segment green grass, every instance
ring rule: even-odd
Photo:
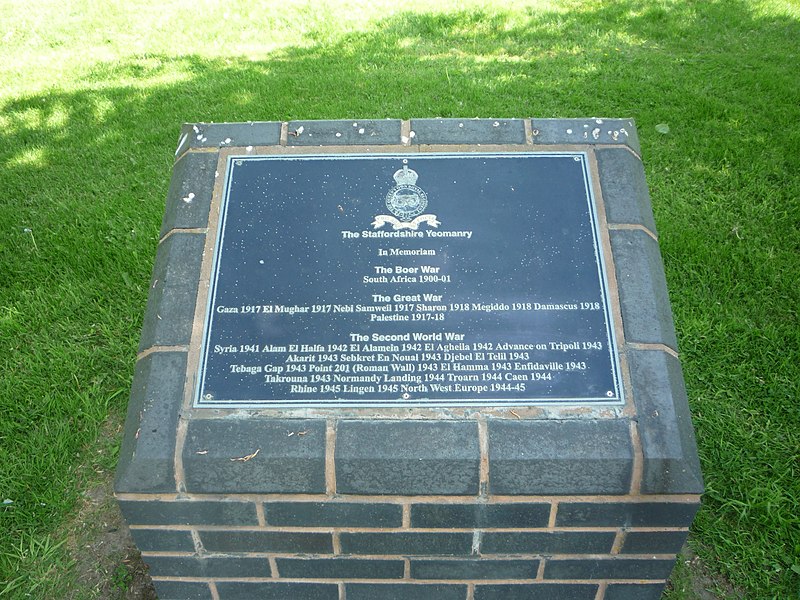
[[[796,0],[579,0],[520,2],[445,0],[268,3],[39,1],[22,3],[0,0],[0,265],[0,503],[0,546],[0,597],[58,597],[45,586],[68,578],[69,560],[56,538],[94,468],[113,468],[115,452],[97,453],[103,423],[120,421],[126,401],[173,154],[181,122],[337,118],[633,116],[638,123],[708,491],[695,526],[695,549],[709,567],[726,578],[748,599],[800,598],[800,285],[800,6]]]
[[[3,586],[0,590],[0,594],[10,597],[49,598],[60,596],[59,590],[64,581],[60,578],[74,566],[74,560],[69,559],[62,547],[66,540],[62,540],[54,543],[50,536],[36,536],[32,535],[17,539],[16,544],[8,544],[4,550],[2,566],[3,570]]]

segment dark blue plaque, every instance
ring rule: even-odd
[[[552,403],[622,403],[618,358],[608,303],[608,290],[586,155],[582,153],[539,153],[270,156],[232,156],[228,161],[201,354],[195,407],[252,407],[519,406]]]

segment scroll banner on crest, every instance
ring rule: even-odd
[[[431,227],[436,228],[441,224],[437,219],[436,215],[430,214],[425,214],[419,216],[408,222],[403,222],[392,216],[388,215],[377,215],[372,225],[377,230],[387,223],[392,225],[395,230],[404,229],[408,229],[417,230],[422,223],[426,223]]]

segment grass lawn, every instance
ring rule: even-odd
[[[69,525],[84,491],[113,471],[167,186],[181,122],[356,118],[617,116],[636,118],[661,241],[707,489],[694,530],[693,549],[712,572],[732,585],[732,598],[800,599],[800,87],[800,2],[796,0],[543,0],[528,2],[388,0],[273,2],[34,0],[25,3],[0,0],[0,495],[0,598],[60,598],[74,577]],[[677,585],[670,598],[696,598]]]

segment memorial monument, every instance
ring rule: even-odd
[[[646,600],[659,598],[699,505],[702,483],[650,202],[632,120],[560,120],[424,119],[188,125],[182,130],[158,249],[117,477],[116,495],[162,600],[246,598],[500,600],[527,599]]]

